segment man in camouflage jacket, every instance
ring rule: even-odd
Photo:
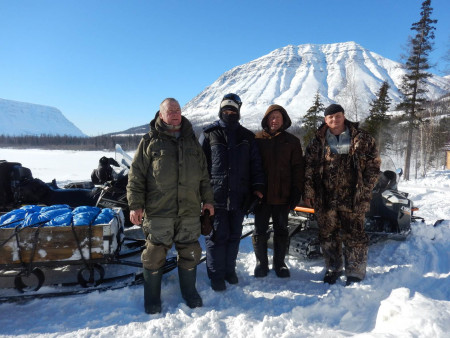
[[[358,128],[358,123],[354,123],[345,119],[344,110],[340,105],[332,104],[325,111],[325,121],[318,129],[315,136],[307,147],[305,159],[306,164],[305,173],[305,204],[314,206],[319,228],[319,238],[324,257],[327,270],[323,281],[333,285],[344,271],[347,278],[347,285],[360,281],[365,278],[368,249],[368,238],[364,229],[365,212],[369,210],[372,190],[380,173],[380,159],[374,138],[364,131]]]
[[[183,297],[191,308],[202,306],[202,301],[195,287],[196,275],[196,267],[200,259],[202,250],[198,241],[200,234],[200,211],[209,210],[212,216],[214,199],[210,184],[205,155],[194,134],[191,123],[182,115],[179,103],[170,97],[161,103],[160,110],[150,124],[150,132],[143,137],[134,156],[128,177],[127,196],[130,212],[130,219],[133,224],[141,224],[144,216],[143,226],[146,237],[146,247],[142,254],[142,260],[144,268],[144,289],[145,309],[147,313],[157,313],[161,311],[160,291],[161,287],[162,268],[165,262],[167,252],[174,242],[178,253],[178,267],[180,286]]]

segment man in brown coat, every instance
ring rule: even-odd
[[[271,105],[267,110],[261,123],[263,130],[255,136],[260,150],[266,177],[266,190],[262,203],[255,208],[255,228],[252,239],[257,263],[254,271],[255,277],[267,277],[268,270],[267,243],[269,237],[267,232],[270,218],[272,217],[274,233],[273,241],[274,245],[273,260],[273,268],[277,276],[283,278],[290,276],[290,272],[284,261],[289,242],[288,231],[288,215],[290,209],[294,209],[300,200],[303,192],[304,178],[304,162],[300,140],[286,131],[291,125],[291,121],[285,109],[279,105]]]

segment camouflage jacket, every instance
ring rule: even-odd
[[[345,120],[345,124],[350,129],[351,141],[348,155],[333,154],[326,140],[326,133],[328,126],[324,123],[318,129],[315,136],[311,141],[306,150],[305,161],[305,198],[313,199],[313,207],[318,210],[324,210],[335,209],[352,212],[366,212],[369,208],[372,190],[379,176],[381,163],[375,141],[368,133],[358,128],[359,124]]]
[[[194,134],[191,123],[183,116],[182,121],[181,134],[178,139],[171,133],[165,130],[157,114],[150,124],[150,132],[144,136],[139,145],[134,157],[128,177],[127,197],[130,210],[145,209],[145,217],[193,217],[200,216],[201,203],[214,203],[212,190],[210,184],[205,155]]]

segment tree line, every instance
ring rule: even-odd
[[[46,135],[10,136],[0,135],[0,147],[27,148],[36,147],[34,148],[53,149],[78,150],[100,150],[113,151],[115,148],[115,144],[120,144],[124,150],[129,151],[136,149],[142,136],[143,135],[132,135],[116,136],[106,135],[91,137],[83,137]]]

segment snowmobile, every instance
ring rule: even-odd
[[[397,240],[405,240],[411,232],[411,223],[419,220],[424,222],[423,218],[415,216],[414,212],[418,210],[408,198],[408,193],[404,192],[398,190],[398,181],[402,174],[402,169],[396,169],[391,158],[385,155],[381,155],[382,163],[381,171],[378,181],[373,190],[370,206],[370,210],[366,213],[365,222],[365,230],[369,238],[369,243],[373,244],[379,241],[388,239]],[[319,257],[322,255],[319,242],[317,221],[314,213],[314,209],[298,206],[290,213],[288,222],[290,242],[288,251],[290,255],[302,258],[310,259]]]
[[[126,187],[128,180],[128,172],[131,162],[131,157],[123,151],[120,145],[116,145],[116,156],[119,162],[112,158],[100,157],[98,168],[94,169],[91,175],[91,181],[72,182],[61,188],[57,185],[55,180],[49,183],[45,183],[41,180],[33,177],[31,170],[16,162],[0,161],[0,214],[27,204],[40,204],[48,206],[56,204],[66,204],[71,207],[90,206],[108,207],[113,208],[117,207],[122,209],[125,217],[125,227],[133,226],[129,221],[129,212],[126,197]]]

